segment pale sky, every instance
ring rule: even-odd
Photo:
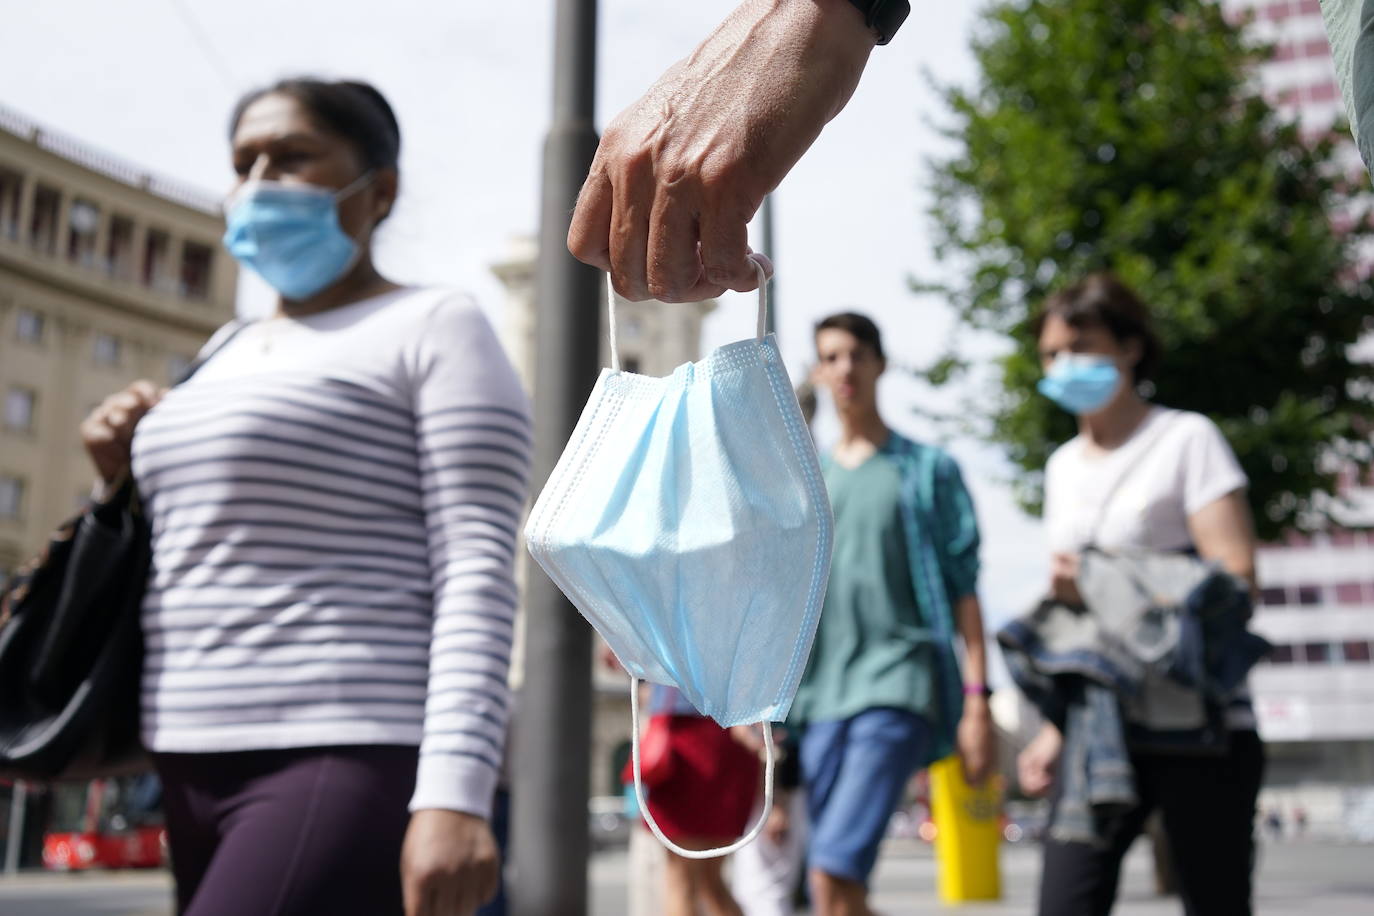
[[[452,285],[471,290],[498,319],[502,289],[488,269],[513,237],[537,230],[540,151],[549,113],[553,1],[489,4],[419,0],[305,2],[182,0],[46,0],[7,6],[0,59],[0,104],[153,171],[218,193],[230,182],[225,119],[238,93],[285,75],[307,74],[367,79],[379,87],[396,109],[403,133],[401,202],[381,234],[378,260],[383,271],[402,282]],[[906,279],[914,272],[938,277],[925,212],[926,156],[945,148],[928,123],[945,115],[922,73],[928,68],[942,80],[969,81],[974,71],[968,47],[974,4],[921,1],[892,45],[877,50],[855,98],[778,190],[775,206],[779,335],[795,379],[805,369],[813,321],[839,308],[856,308],[876,318],[893,361],[922,365],[939,352],[951,328],[950,311],[940,300],[910,294]],[[685,55],[735,4],[729,0],[669,4],[656,0],[601,0],[598,124],[603,124],[644,90],[668,63]],[[990,618],[1000,621],[1028,606],[1045,582],[1047,564],[1040,526],[1014,509],[1002,481],[1011,471],[994,450],[975,441],[949,441],[973,489],[984,535],[982,593]],[[892,372],[880,391],[887,422],[910,435],[924,432],[910,412],[917,405],[949,408],[980,393],[976,387],[939,395]],[[707,322],[707,347],[752,334],[753,300],[730,296]],[[246,309],[261,301],[260,287],[241,281]]]

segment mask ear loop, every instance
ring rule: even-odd
[[[752,253],[749,258],[756,270],[758,279],[758,299],[756,331],[756,339],[761,342],[766,335],[768,309],[769,307],[767,288],[769,279],[760,256]],[[608,328],[611,369],[615,371],[621,371],[621,364],[618,348],[617,319],[617,297],[609,272],[606,276],[606,289],[608,308]]]
[[[336,202],[341,202],[368,185],[374,180],[376,173],[374,169],[367,169],[356,179],[334,193],[334,198]]]
[[[631,675],[630,684],[632,723],[632,758],[636,797],[641,814],[657,839],[671,852],[686,859],[702,860],[727,856],[752,843],[762,831],[770,816],[773,804],[774,786],[775,752],[771,722],[761,722],[766,751],[765,776],[765,793],[763,809],[756,823],[748,833],[729,846],[706,850],[687,850],[669,840],[657,824],[648,807],[643,790],[641,775],[639,706],[638,691],[640,680]]]

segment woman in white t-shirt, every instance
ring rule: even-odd
[[[1203,415],[1152,405],[1138,391],[1160,362],[1161,350],[1144,305],[1130,289],[1109,274],[1095,274],[1049,298],[1033,325],[1045,374],[1039,390],[1078,417],[1079,434],[1055,451],[1046,468],[1045,520],[1052,552],[1051,590],[1057,599],[1079,604],[1075,583],[1080,552],[1090,543],[1106,549],[1189,550],[1254,583],[1255,541],[1245,491],[1248,481],[1219,429]],[[1231,744],[1223,756],[1131,753],[1140,802],[1109,824],[1102,846],[1047,839],[1039,909],[1041,916],[1086,916],[1111,912],[1122,858],[1153,810],[1159,809],[1172,848],[1186,914],[1250,914],[1254,808],[1263,768],[1263,752],[1247,694],[1241,693],[1226,712]],[[1048,723],[1019,757],[1018,773],[1023,792],[1040,795],[1054,788],[1064,736]]]

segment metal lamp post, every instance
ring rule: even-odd
[[[511,913],[515,916],[583,916],[587,913],[588,798],[591,721],[591,630],[543,571],[532,566],[526,598],[524,681],[516,711],[513,764]],[[594,0],[558,0],[556,11],[553,120],[546,137],[543,156],[542,204],[536,281],[537,323],[534,484],[541,488],[555,465],[598,373],[600,272],[575,260],[567,251],[566,238],[576,197],[599,143],[594,124],[597,4]]]

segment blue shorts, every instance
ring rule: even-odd
[[[811,827],[808,866],[834,876],[865,884],[874,866],[888,823],[931,740],[929,725],[922,716],[904,710],[880,707],[863,711],[845,720],[810,723],[805,727],[800,740],[800,761]]]

